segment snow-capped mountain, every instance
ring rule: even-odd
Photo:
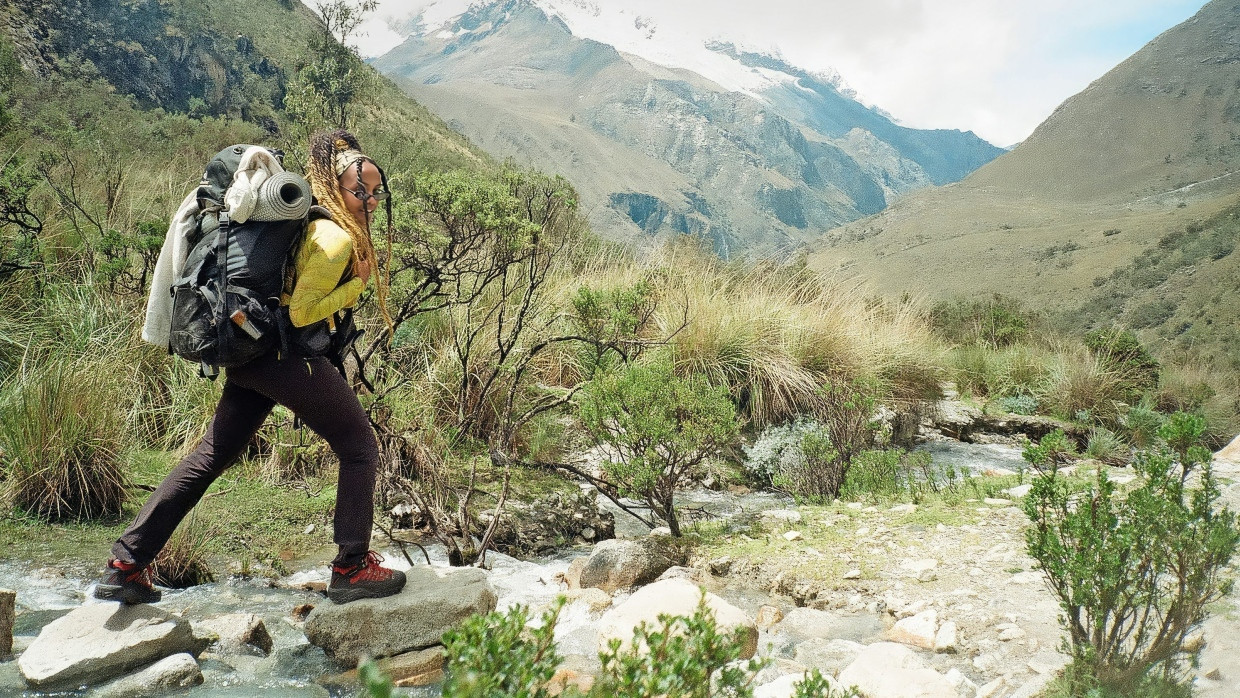
[[[709,236],[720,254],[786,254],[827,229],[882,209],[895,196],[918,187],[954,181],[1003,152],[970,133],[914,130],[899,126],[888,116],[857,101],[838,74],[805,71],[772,52],[751,50],[722,38],[696,43],[662,29],[653,19],[624,8],[604,7],[590,0],[495,0],[467,5],[459,0],[443,0],[393,27],[408,37],[403,44],[374,61],[380,70],[402,80],[412,94],[484,148],[546,170],[563,173],[576,185],[598,231],[616,237],[686,233]]]

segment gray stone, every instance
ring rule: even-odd
[[[168,691],[186,688],[202,684],[204,679],[201,669],[193,656],[185,652],[167,657],[136,673],[120,679],[101,688],[93,695],[97,698],[142,698]]]
[[[848,640],[819,638],[812,638],[798,645],[795,651],[795,661],[809,668],[816,668],[825,674],[836,675],[855,660],[864,647],[862,644]]]
[[[607,540],[596,545],[583,567],[579,582],[582,587],[595,587],[610,593],[655,581],[667,569],[684,561],[669,550],[668,544],[658,537],[648,537],[640,540]]]
[[[753,694],[754,698],[792,698],[795,694],[795,685],[806,679],[809,674],[804,673],[800,674],[788,674],[756,688]],[[824,676],[831,688],[835,688],[836,683],[830,676]]]
[[[656,581],[661,581],[667,579],[679,578],[688,580],[698,584],[705,583],[705,573],[701,570],[697,568],[680,566],[675,566],[669,568],[660,575]]]
[[[196,656],[203,648],[188,622],[153,606],[102,603],[83,606],[47,625],[18,661],[19,668],[29,684],[35,688],[66,687],[101,683],[121,675],[133,669],[174,654],[187,652]]]
[[[383,658],[439,644],[443,633],[455,627],[469,616],[494,610],[498,598],[482,570],[474,568],[448,570],[421,566],[412,568],[407,573],[407,584],[401,593],[381,599],[365,599],[341,605],[323,604],[316,607],[305,622],[305,634],[311,643],[322,648],[329,657],[353,667],[362,657]]]
[[[800,523],[802,519],[802,514],[795,510],[777,509],[763,511],[760,516],[764,523],[779,524],[795,524]]]
[[[217,636],[221,651],[226,652],[246,651],[247,647],[259,650],[265,655],[272,651],[273,642],[262,619],[251,613],[238,613],[211,617],[194,623],[196,631],[204,630]]]
[[[938,619],[936,610],[932,608],[912,616],[904,618],[898,621],[888,634],[888,640],[925,649],[934,649],[936,634],[938,630]]]

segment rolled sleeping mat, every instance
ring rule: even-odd
[[[259,221],[273,221],[299,219],[306,217],[312,202],[312,193],[309,183],[302,177],[294,173],[284,171],[275,174],[265,180],[260,186],[253,211],[248,219]]]

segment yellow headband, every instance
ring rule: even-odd
[[[371,159],[358,150],[354,149],[349,149],[336,154],[334,158],[334,167],[335,175],[339,177],[351,166],[360,160],[371,161]]]

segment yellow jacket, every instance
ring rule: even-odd
[[[352,242],[347,232],[330,219],[316,219],[308,224],[305,237],[295,257],[292,290],[282,296],[282,304],[288,306],[290,320],[295,327],[303,327],[325,319],[334,327],[333,314],[354,305],[366,285],[361,279],[353,277],[341,283],[352,258]]]

